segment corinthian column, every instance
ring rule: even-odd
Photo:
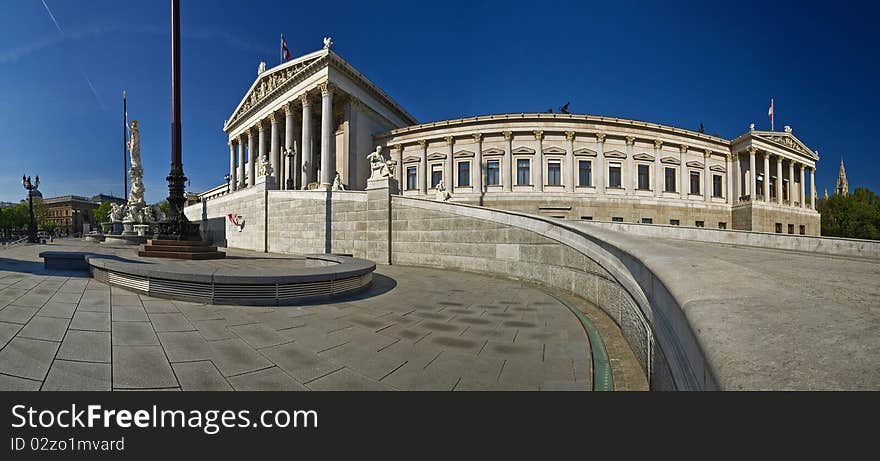
[[[770,177],[769,168],[770,170],[769,161],[769,154],[765,152],[763,156],[763,186],[764,202],[770,202]]]
[[[229,178],[228,183],[230,192],[236,190],[237,183],[236,178],[235,152],[235,145],[234,141],[230,141],[229,144],[230,151],[229,164]]]
[[[295,188],[295,174],[296,168],[294,164],[296,158],[288,154],[293,154],[295,143],[295,126],[294,109],[292,103],[288,102],[284,107],[285,115],[285,156],[288,160],[286,176],[287,176],[286,183],[284,186],[285,189],[291,189]]]
[[[795,191],[794,168],[794,162],[790,160],[789,163],[789,186],[788,191],[789,205],[794,207],[795,197]]]
[[[574,131],[565,131],[566,139],[566,164],[565,169],[568,174],[563,177],[566,192],[575,192],[575,184],[577,184],[577,175],[575,169],[575,165],[573,151],[576,134]]]
[[[748,149],[749,155],[749,160],[750,186],[749,193],[750,201],[753,202],[756,200],[756,154],[757,150],[755,147],[751,147]]]
[[[776,162],[777,170],[776,174],[777,178],[776,183],[776,200],[777,204],[781,205],[782,203],[783,172],[782,165],[783,161],[782,157],[777,155],[776,158]]]
[[[533,176],[535,179],[535,187],[533,190],[542,193],[544,184],[543,173],[544,164],[543,157],[543,141],[544,135],[542,130],[534,130],[533,133],[537,142],[537,148],[535,156],[535,162],[536,164],[533,168]]]
[[[271,132],[271,147],[270,164],[273,171],[272,175],[275,180],[275,187],[280,188],[281,171],[280,142],[280,131],[278,125],[278,119],[274,113],[270,116]]]
[[[811,188],[810,186],[811,193],[811,197],[810,208],[816,210],[816,197],[817,197],[815,185],[815,165],[810,170],[810,176]]]
[[[237,140],[238,150],[238,173],[237,177],[238,183],[237,189],[244,189],[246,184],[245,181],[245,155],[244,140],[243,135],[239,135]]]
[[[259,140],[258,138],[259,145],[259,162],[263,163],[268,160],[268,150],[269,146],[266,137],[266,132],[265,125],[262,120],[261,120],[258,125]]]
[[[735,194],[733,181],[731,180],[733,176],[733,154],[725,155],[726,163],[726,187],[727,203],[732,205],[735,204],[733,197]]]
[[[626,152],[627,158],[625,171],[621,174],[623,175],[622,181],[626,194],[634,194],[637,187],[636,181],[637,179],[637,175],[635,171],[635,165],[633,157],[633,149],[635,138],[631,136],[626,136]]]
[[[447,190],[454,191],[455,183],[453,176],[453,167],[454,163],[453,160],[454,138],[453,136],[446,136],[445,140],[447,144],[447,154],[444,166],[443,180],[444,180]]]
[[[514,167],[512,163],[512,132],[508,131],[504,131],[503,134],[505,141],[505,148],[502,165],[502,176],[503,190],[506,192],[512,190],[512,172]]]
[[[420,139],[418,142],[420,146],[420,173],[418,177],[419,188],[420,194],[427,195],[428,178],[430,173],[428,170],[427,157],[427,148],[428,144],[426,139]]]
[[[396,178],[398,181],[399,188],[401,191],[404,190],[405,184],[405,174],[403,162],[403,149],[404,149],[402,144],[397,144],[394,146],[396,154],[395,159],[397,162],[395,172]]]
[[[709,200],[714,191],[712,189],[712,181],[710,167],[711,150],[704,150],[704,190],[703,197],[705,202],[711,201]]]
[[[687,187],[689,184],[689,172],[686,163],[686,155],[688,151],[689,147],[686,145],[680,145],[680,166],[679,183],[680,187],[679,191],[681,200],[688,200],[688,195]]]
[[[473,136],[475,144],[475,151],[473,175],[474,179],[472,182],[476,186],[474,190],[478,193],[482,193],[484,189],[483,182],[482,153],[482,133],[475,133]]]
[[[307,93],[300,96],[300,101],[302,105],[302,124],[301,129],[302,133],[301,152],[302,163],[300,167],[302,170],[302,189],[306,189],[311,182],[315,182],[313,174],[314,170],[312,150],[312,140],[311,103]]]
[[[257,153],[256,140],[256,129],[252,127],[248,131],[248,186],[255,186],[255,170]]]
[[[605,194],[606,179],[605,181],[606,172],[604,152],[604,142],[606,135],[602,133],[597,133],[596,136],[598,145],[597,150],[596,169],[595,167],[596,177],[596,185],[598,194]]]
[[[805,164],[799,164],[800,178],[799,199],[800,207],[802,208],[806,207],[805,192],[805,175],[804,168]]]
[[[333,104],[332,97],[333,89],[329,82],[324,82],[318,85],[322,96],[321,155],[321,186],[326,189],[331,188],[335,174],[335,169],[333,113]]]
[[[654,192],[654,196],[657,197],[661,196],[664,187],[662,183],[663,176],[661,160],[661,152],[663,141],[659,140],[654,140],[654,182],[653,186]]]

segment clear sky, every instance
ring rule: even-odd
[[[279,34],[284,33],[294,56],[321,49],[323,35],[333,36],[334,49],[422,122],[488,113],[543,111],[570,102],[571,112],[624,117],[696,129],[703,123],[707,132],[731,139],[747,131],[750,121],[767,130],[769,99],[776,98],[776,130],[786,125],[821,156],[816,177],[818,191],[833,189],[840,159],[845,158],[850,187],[867,186],[880,192],[880,176],[873,149],[879,121],[877,15],[872,4],[791,2],[604,2],[504,1],[380,2],[208,1],[182,0],[182,115],[184,168],[195,192],[220,184],[228,168],[228,148],[222,126],[255,77],[259,60],[277,66]],[[127,89],[129,116],[140,121],[147,201],[154,202],[166,197],[170,138],[169,1],[67,0],[0,0],[0,201],[16,201],[24,196],[20,174],[40,174],[44,195],[122,193],[122,90]]]

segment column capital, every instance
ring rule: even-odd
[[[626,145],[630,146],[634,145],[635,137],[631,136],[627,136],[626,139]]]
[[[403,145],[400,143],[398,143],[394,145],[394,147],[398,152],[402,152],[403,150]]]
[[[689,146],[685,144],[681,144],[679,147],[680,153],[684,154],[685,152],[686,154],[689,149]]]
[[[244,143],[244,136],[245,136],[244,132],[241,132],[236,138],[237,141],[239,145],[243,145]]]
[[[272,126],[277,125],[279,121],[278,118],[278,112],[272,112],[268,117]]]
[[[510,131],[503,131],[502,134],[504,138],[506,141],[510,141],[512,139],[513,133]]]
[[[482,133],[473,133],[472,135],[474,139],[475,142],[477,143],[481,142],[482,138]]]
[[[712,150],[708,149],[705,149],[704,152],[704,158],[709,158],[712,154]]]
[[[544,134],[543,130],[534,130],[533,133],[536,141],[537,140],[541,140],[544,138]]]
[[[294,114],[294,110],[293,103],[294,102],[290,101],[283,106],[284,110],[286,116],[290,116]]]
[[[426,139],[419,139],[417,142],[423,149],[426,148],[428,143]]]
[[[758,150],[756,147],[752,146],[751,145],[748,149],[749,154],[752,155],[756,154]]]
[[[597,142],[604,143],[606,136],[606,134],[602,133],[597,133],[595,134],[597,141]]]
[[[318,84],[317,88],[320,90],[322,96],[326,96],[331,95],[335,88],[336,87],[329,82],[330,81],[325,81]]]
[[[445,136],[444,138],[448,146],[449,145],[453,145],[454,141],[454,137],[452,136]]]
[[[264,132],[266,128],[264,123],[265,119],[263,119],[259,121],[257,125],[258,125],[257,128],[259,132]]]
[[[298,97],[302,106],[311,106],[311,102],[309,98],[309,94],[308,91]]]
[[[655,149],[661,149],[664,143],[662,140],[654,140],[653,143]]]
[[[576,137],[576,132],[574,131],[566,131],[565,133],[567,142],[568,141],[574,141]]]

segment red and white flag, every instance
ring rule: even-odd
[[[773,131],[774,121],[774,102],[773,98],[771,98],[771,102],[769,107],[768,114],[770,120],[771,126],[771,131]]]
[[[282,62],[286,62],[286,61],[291,59],[291,55],[284,38],[283,34],[281,34],[281,54]]]

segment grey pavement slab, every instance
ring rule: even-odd
[[[64,338],[58,353],[58,358],[61,359],[90,362],[111,363],[111,338],[109,332],[82,331],[76,330],[69,330]]]
[[[114,322],[112,326],[112,344],[115,346],[136,346],[159,345],[159,341],[150,322]]]
[[[211,357],[213,362],[223,375],[227,377],[263,369],[273,365],[270,361],[243,341],[239,339],[229,339],[209,343],[212,353]]]
[[[161,346],[117,346],[113,345],[113,382],[114,388],[149,389],[180,387],[178,382]]]
[[[78,305],[74,303],[66,303],[50,301],[40,309],[37,313],[38,316],[64,318],[71,319]]]
[[[143,322],[150,321],[143,307],[139,305],[117,305],[114,303],[111,307],[112,320],[115,322]]]
[[[184,362],[208,360],[212,358],[213,351],[209,344],[198,332],[193,331],[191,332],[162,332],[158,333],[159,339],[168,357],[171,362]]]
[[[309,389],[319,391],[374,391],[393,390],[393,388],[374,379],[366,377],[346,368],[343,368],[334,372],[312,381],[308,385]]]
[[[208,361],[200,361],[196,362],[172,363],[172,367],[180,384],[182,390],[189,391],[228,391],[233,389],[212,362]]]
[[[12,323],[25,324],[32,318],[39,308],[16,305],[8,305],[0,311],[0,321]]]
[[[179,313],[153,313],[149,315],[149,319],[157,332],[169,332],[196,331],[195,327],[189,322],[183,314]]]
[[[2,349],[20,330],[24,325],[14,323],[0,322],[0,349]]]
[[[107,363],[97,363],[55,360],[43,385],[42,390],[51,391],[55,390],[70,391],[74,390],[89,391],[111,391],[111,365]]]
[[[295,343],[291,343],[262,349],[261,353],[300,382],[305,383],[339,369],[343,366],[336,362],[321,357],[312,351],[301,346]]]
[[[101,331],[109,332],[111,327],[110,314],[102,312],[90,312],[82,311],[78,309],[74,315],[70,325],[70,329],[78,330]]]
[[[18,334],[19,337],[23,337],[35,339],[40,339],[60,342],[63,338],[70,322],[70,319],[61,318],[45,317],[35,316],[26,324]]]
[[[236,390],[243,391],[299,391],[308,389],[293,379],[276,366],[270,368],[256,371],[243,374],[228,378],[229,382]]]
[[[31,380],[9,375],[0,374],[0,391],[39,391],[42,384],[42,381]]]
[[[272,327],[261,324],[251,324],[249,325],[244,325],[229,327],[230,330],[254,348],[262,348],[276,345],[291,341],[279,335]]]
[[[15,337],[0,352],[0,373],[35,380],[43,380],[47,373],[59,346],[57,342],[39,340],[27,338]]]
[[[167,313],[177,313],[181,311],[178,308],[173,302],[165,300],[145,300],[147,301],[142,301],[144,309],[148,314]]]

